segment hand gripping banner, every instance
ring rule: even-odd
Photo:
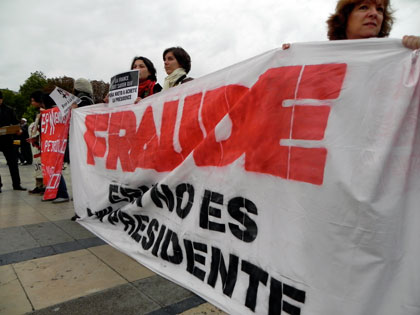
[[[102,104],[76,109],[72,114],[70,146],[75,210],[81,218],[78,222],[113,246],[160,274],[191,290],[231,314],[420,314],[420,275],[418,268],[420,253],[420,138],[419,115],[420,92],[419,77],[420,69],[419,52],[406,49],[396,40],[367,40],[293,44],[290,50],[273,50],[230,67],[142,100],[139,104],[110,108]]]

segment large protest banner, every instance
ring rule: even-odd
[[[59,107],[54,107],[54,108],[42,111],[41,116],[41,160],[44,184],[46,188],[43,198],[45,200],[55,199],[57,194],[61,176],[65,150],[66,150],[68,138],[71,113],[69,110],[67,115],[62,115]]]
[[[373,39],[363,40],[295,44],[287,51],[277,49],[180,86],[144,99],[138,104],[112,108],[96,105],[75,110],[72,116],[70,144],[75,209],[80,218],[79,223],[112,245],[158,273],[188,288],[231,314],[420,314],[420,274],[418,270],[420,258],[420,126],[419,121],[420,87],[419,81],[420,67],[419,52],[403,48],[399,40]]]

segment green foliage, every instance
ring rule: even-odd
[[[47,83],[47,79],[45,75],[40,71],[37,71],[33,73],[32,72],[29,78],[25,80],[24,84],[20,86],[19,92],[26,101],[26,102],[30,103],[30,99],[29,98],[31,94],[37,90],[42,90],[46,87]]]
[[[30,124],[34,119],[38,111],[30,105],[30,95],[35,91],[40,90],[45,93],[51,93],[53,89],[57,86],[73,94],[74,79],[66,76],[55,78],[47,78],[44,73],[40,71],[36,71],[31,74],[20,87],[19,92],[17,93],[7,89],[3,90],[4,102],[9,106],[15,109],[16,115],[19,119],[24,116]],[[104,97],[107,93],[110,85],[102,81],[92,80],[91,82],[93,89],[95,103],[101,103]]]
[[[30,124],[34,119],[36,115],[36,110],[31,106],[30,101],[30,95],[34,92],[38,90],[44,90],[47,84],[47,79],[45,75],[40,71],[36,71],[29,76],[25,81],[23,85],[21,85],[19,91],[20,99],[23,105],[23,109],[20,116],[17,112],[18,117],[25,117],[28,121]]]

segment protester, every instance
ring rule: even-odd
[[[81,107],[94,104],[93,89],[91,84],[88,79],[82,78],[78,78],[80,79],[75,80],[74,85],[74,92],[73,90],[74,95],[80,99],[81,101],[82,102],[77,105],[77,107]]]
[[[183,48],[179,47],[172,47],[166,49],[163,54],[164,66],[165,70],[168,75],[165,79],[163,90],[166,90],[170,88],[187,82],[193,80],[193,78],[187,76],[191,68],[191,59],[189,55]]]
[[[390,4],[390,0],[338,0],[335,11],[326,22],[328,26],[328,36],[329,40],[346,40],[372,38],[379,38],[388,37],[394,21]],[[405,35],[402,40],[402,44],[406,47],[412,49],[420,49],[420,36]],[[286,49],[290,48],[290,44],[283,44],[282,48]]]
[[[388,37],[392,27],[394,19],[392,15],[392,11],[390,5],[390,0],[339,0],[337,3],[335,13],[330,16],[327,21],[328,29],[328,37],[330,40],[349,39],[359,39],[377,37]],[[402,42],[407,48],[416,49],[420,49],[420,37],[412,36],[404,36]]]
[[[19,137],[20,143],[20,151],[19,160],[21,161],[22,165],[31,165],[33,160],[32,154],[31,147],[30,143],[26,142],[29,137],[29,131],[28,127],[27,120],[26,118],[21,118],[20,127],[22,131],[22,133]]]
[[[45,188],[43,182],[43,178],[41,162],[41,140],[40,136],[41,124],[41,115],[40,111],[44,109],[43,98],[43,93],[40,91],[34,91],[30,96],[31,106],[35,108],[37,112],[34,122],[30,124],[29,129],[29,136],[27,142],[31,144],[33,149],[33,163],[34,167],[35,187],[34,189],[27,191],[31,194],[44,194]]]
[[[73,88],[73,94],[81,100],[82,101],[78,104],[73,104],[72,108],[82,107],[95,104],[94,103],[93,88],[89,80],[88,80],[84,78],[80,78],[76,80],[75,80]],[[65,151],[64,158],[64,163],[70,164],[69,146],[67,146]],[[63,169],[65,169],[65,167],[63,163]]]
[[[2,151],[6,159],[8,165],[12,180],[13,188],[15,190],[23,191],[27,189],[21,186],[19,171],[18,166],[18,162],[13,145],[13,135],[8,134],[0,136],[0,151]],[[14,111],[3,103],[3,95],[0,90],[0,127],[14,125],[20,124],[15,115]],[[2,188],[1,175],[0,177],[0,193]]]
[[[39,162],[35,162],[35,169],[36,187],[32,190],[28,192],[32,193],[39,193],[43,194],[45,190],[43,183],[42,172],[40,160],[42,143],[40,134],[41,128],[41,114],[38,112],[35,122],[30,131],[31,132],[30,136],[32,137],[27,140],[38,150],[34,152],[34,160],[39,158]],[[48,94],[45,94],[40,91],[37,91],[31,94],[31,105],[41,111],[55,107],[56,105],[52,99]],[[63,176],[60,176],[60,180],[57,194],[56,198],[42,201],[53,201],[53,203],[57,203],[69,201],[69,196],[68,194],[65,180]]]
[[[51,201],[54,203],[68,202],[70,200],[67,189],[66,183],[63,175],[61,175],[57,193],[56,198],[42,201]],[[56,107],[56,105],[54,101],[48,94],[44,94],[43,99],[43,103],[45,107],[45,109],[50,109],[54,107]]]
[[[157,83],[156,70],[152,62],[148,58],[140,56],[141,57],[134,57],[134,58],[131,64],[131,70],[139,70],[139,77],[138,96],[134,103],[136,104],[142,99],[153,94],[160,92],[163,88]]]

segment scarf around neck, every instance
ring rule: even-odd
[[[138,90],[138,97],[144,98],[153,94],[153,89],[156,83],[156,82],[153,81],[148,79],[139,83]]]
[[[179,78],[185,75],[186,77],[186,73],[184,69],[182,68],[177,68],[169,75],[165,78],[163,89],[164,90],[168,89],[174,86],[175,86],[175,84]]]

